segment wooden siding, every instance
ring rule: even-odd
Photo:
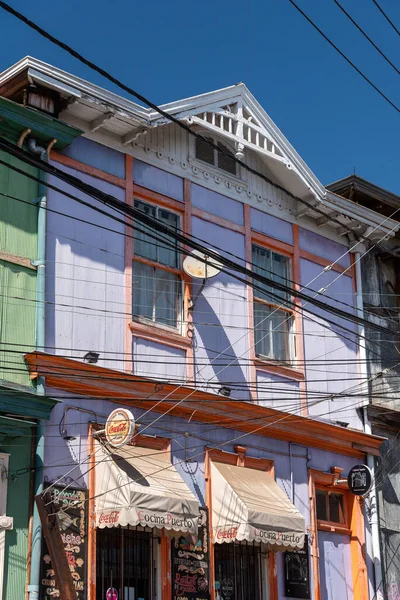
[[[13,530],[6,532],[5,555],[5,573],[3,595],[3,600],[9,600],[24,599],[27,573],[28,533],[30,493],[30,472],[8,479],[7,510],[7,515],[13,517],[14,521]],[[31,431],[27,428],[23,437],[7,438],[2,443],[1,450],[10,454],[9,465],[9,470],[11,474],[30,465],[31,457]]]

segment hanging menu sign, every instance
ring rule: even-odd
[[[58,521],[71,575],[77,595],[77,600],[85,600],[86,596],[87,543],[87,512],[86,491],[66,487],[54,486],[49,489],[54,508],[57,512]],[[60,594],[55,577],[46,543],[44,538],[42,542],[41,563],[40,590],[39,596],[41,600],[50,600],[54,598],[60,598]]]
[[[200,508],[198,531],[197,537],[189,534],[184,536],[175,537],[172,541],[172,570],[173,592],[173,600],[210,600],[209,585],[209,544],[208,521],[208,510],[205,508]]]
[[[304,547],[300,550],[290,551],[286,551],[284,555],[285,581],[285,596],[287,597],[303,599],[311,599],[310,586],[309,550],[308,547],[308,536],[305,535]]]

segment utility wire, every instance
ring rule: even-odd
[[[192,129],[185,123],[162,109],[142,95],[120,81],[109,73],[86,58],[70,46],[61,41],[34,22],[2,0],[0,0],[0,7],[53,43],[67,52],[75,58],[151,108],[166,119],[184,130],[190,135],[196,138],[200,139],[211,147],[241,166],[249,172],[259,177],[272,186],[282,191],[290,197],[302,203],[310,209],[315,211],[325,218],[327,214],[316,206],[291,192],[262,173],[252,168],[244,162],[231,154],[207,137],[200,134]],[[385,96],[337,47],[312,23],[317,29],[342,55],[376,90],[382,96],[400,113],[400,109]],[[346,225],[341,222],[335,217],[331,216],[330,220],[346,230],[358,239],[361,239],[356,232]],[[308,18],[292,0],[288,0],[308,19]],[[322,198],[320,204],[324,204]]]
[[[395,103],[391,101],[387,95],[383,92],[360,70],[339,48],[316,24],[298,5],[294,0],[288,0],[292,5],[310,24],[342,57],[375,91],[399,113],[400,113],[400,109]],[[0,7],[2,3],[0,0]]]
[[[382,8],[377,1],[378,0],[372,0],[372,1],[384,17],[398,35],[400,36],[400,32],[393,22]]]
[[[287,293],[314,305],[343,319],[382,331],[391,331],[387,328],[376,324],[368,320],[330,306],[323,302],[277,281],[259,274],[199,244],[187,234],[181,233],[159,222],[155,222],[152,218],[135,208],[128,206],[111,195],[103,192],[71,175],[67,174],[56,167],[34,157],[4,140],[0,140],[0,148],[13,155],[26,163],[39,168],[76,188],[95,199],[127,216],[133,217],[145,225],[149,226],[150,230],[154,230],[192,248],[207,253],[209,257],[238,272],[286,294]],[[70,198],[113,219],[118,220],[107,212],[92,205],[47,182],[45,186],[60,192]],[[5,165],[34,181],[40,179],[13,165]],[[280,304],[283,300],[280,296],[268,291],[269,295],[277,297]],[[135,230],[135,225],[127,224]],[[126,221],[120,220],[126,226]],[[261,287],[259,291],[266,292]],[[247,286],[249,281],[244,280]],[[286,302],[291,305],[290,300]],[[4,162],[0,160],[0,165]],[[154,235],[154,239],[159,239]],[[232,273],[227,273],[233,277]]]
[[[384,59],[395,71],[400,76],[400,71],[375,42],[374,42],[357,22],[353,18],[345,9],[339,2],[338,0],[332,0],[338,7],[368,41],[378,52]]]

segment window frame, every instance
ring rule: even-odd
[[[257,291],[252,288],[252,293],[251,320],[254,331],[254,340],[253,355],[256,362],[265,365],[272,365],[294,370],[293,364],[296,360],[298,355],[298,345],[296,321],[297,316],[294,308],[287,307],[283,307],[277,302],[273,302],[257,297]],[[255,321],[255,304],[256,302],[269,307],[273,310],[277,309],[291,317],[291,331],[288,332],[287,339],[285,344],[288,348],[289,355],[288,359],[284,360],[257,354],[256,349],[255,330],[256,332]],[[261,239],[252,232],[250,244],[251,269],[253,270],[253,247],[255,246],[286,258],[289,261],[287,278],[293,282],[294,260],[294,250],[289,250],[282,247],[282,244],[276,245]],[[288,300],[294,301],[293,295],[288,294]]]
[[[196,139],[192,135],[189,141],[188,160],[189,165],[193,168],[195,176],[199,172],[206,173],[205,178],[212,177],[219,183],[225,181],[228,187],[233,186],[235,190],[238,186],[242,192],[248,190],[248,182],[243,179],[243,168],[236,163],[236,175],[217,167],[214,160],[214,164],[209,163],[196,156]],[[224,137],[223,133],[215,132],[205,128],[201,127],[195,129],[197,133],[201,134],[202,136],[212,138],[214,143],[222,143],[235,155],[235,150],[234,143],[231,139]]]
[[[197,156],[197,145],[196,147],[197,137],[194,141],[194,158],[202,164],[207,165],[220,173],[223,173],[227,176],[235,178],[239,178],[238,169],[239,165],[235,162],[235,173],[231,172],[219,166],[219,159],[218,161],[219,153],[216,148],[212,148],[214,160],[213,163],[204,160]],[[216,145],[223,145],[226,149],[232,153],[232,158],[236,157],[235,156],[235,149],[224,139],[220,139],[223,137],[217,135],[212,132],[207,130],[200,133],[203,137],[208,138]]]
[[[183,261],[182,254],[178,252],[177,260],[179,267],[172,267],[145,257],[139,256],[135,254],[135,232],[133,228],[132,253],[131,260],[132,270],[131,309],[131,329],[134,329],[135,325],[146,327],[156,328],[165,334],[170,334],[174,336],[182,337],[187,334],[187,329],[185,326],[185,316],[186,312],[185,301],[186,295],[185,290],[186,284],[182,265]],[[177,326],[171,326],[164,323],[149,319],[143,316],[133,314],[134,272],[134,262],[143,264],[147,266],[174,274],[180,279],[180,307],[177,313]],[[136,200],[160,210],[165,210],[176,215],[179,219],[179,231],[184,231],[184,205],[181,211],[178,207],[171,206],[169,202],[162,202],[144,197],[135,192],[133,195],[132,204],[134,206]]]
[[[333,531],[332,530],[343,532],[346,531],[350,532],[350,526],[347,503],[347,496],[346,491],[337,487],[325,486],[317,484],[315,488],[316,510],[317,529]],[[332,521],[330,518],[329,495],[331,494],[340,495],[343,499],[343,522]],[[326,519],[322,519],[318,518],[317,509],[317,492],[324,492],[326,495],[326,510],[328,518]]]

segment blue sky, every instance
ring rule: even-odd
[[[218,0],[154,2],[74,0],[63,2],[13,0],[12,5],[156,103],[163,103],[240,82],[244,82],[322,182],[326,184],[354,172],[400,195],[399,159],[400,115],[363,81],[286,0],[259,0],[222,2]],[[400,106],[400,78],[369,44],[330,0],[297,0],[300,5],[339,46],[396,104]],[[29,54],[124,95],[101,77],[0,9],[0,70]],[[400,38],[383,18],[370,0],[342,0],[343,5],[400,68]],[[382,6],[400,29],[400,2],[380,0]]]

